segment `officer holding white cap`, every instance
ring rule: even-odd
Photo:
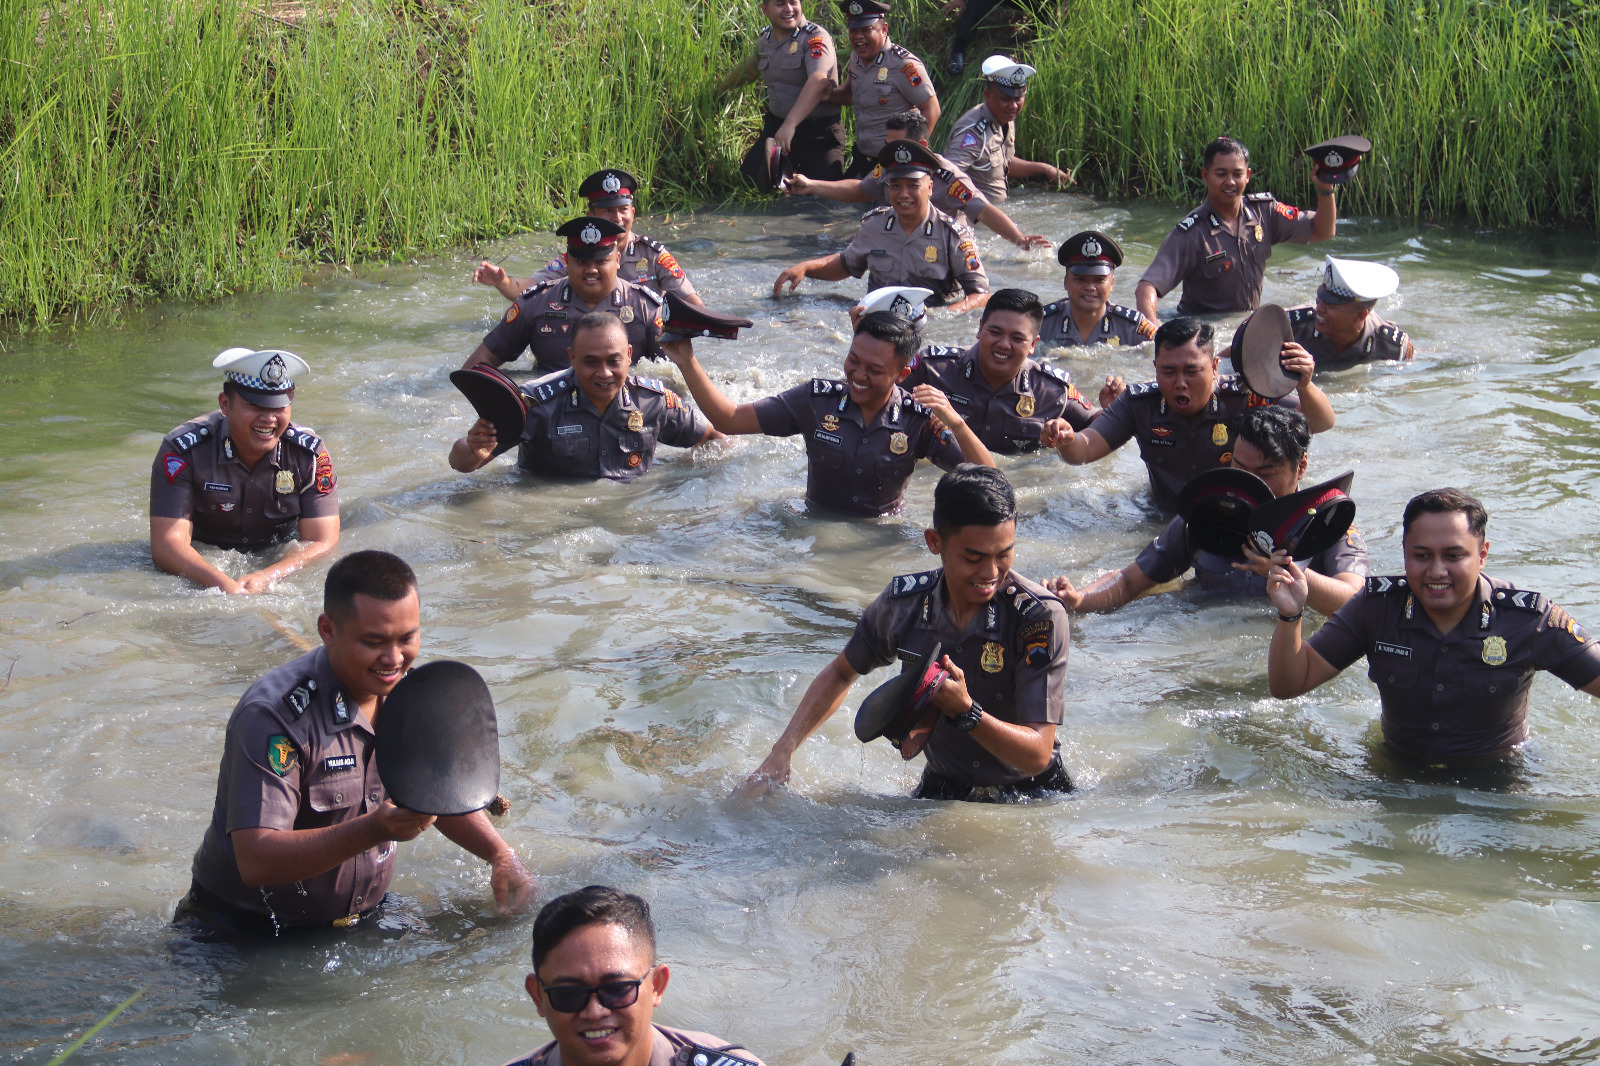
[[[983,102],[960,116],[952,128],[943,154],[969,175],[978,189],[992,202],[999,203],[1007,199],[1009,179],[1042,178],[1060,189],[1070,183],[1071,175],[1050,164],[1016,158],[1015,122],[1024,104],[1028,81],[1037,73],[1034,67],[1018,63],[1003,55],[994,55],[985,60],[982,67],[985,80]]]
[[[1314,303],[1287,310],[1294,339],[1314,357],[1317,372],[1344,370],[1365,362],[1410,360],[1416,349],[1405,331],[1374,313],[1375,301],[1394,294],[1399,288],[1399,274],[1384,264],[1327,256]]]
[[[332,459],[319,436],[289,421],[296,380],[309,372],[307,364],[295,354],[277,349],[258,350],[227,348],[212,363],[225,372],[218,410],[178,426],[162,440],[151,472],[150,535],[152,558],[157,568],[230,593],[255,593],[336,546],[339,536],[338,496]],[[220,570],[194,549],[194,540],[231,550],[251,551],[296,538],[300,543],[276,562],[236,579]]]

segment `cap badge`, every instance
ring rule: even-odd
[[[1083,255],[1091,257],[1096,257],[1100,255],[1102,251],[1101,245],[1095,240],[1091,238],[1084,242],[1081,249]]]
[[[910,163],[912,159],[912,155],[908,148],[902,147],[895,151],[895,161],[901,165]]]
[[[849,6],[849,13],[854,16],[858,16],[864,13],[861,3],[853,1]]]
[[[593,245],[598,244],[601,239],[601,234],[597,227],[592,224],[588,224],[584,228],[579,234],[581,242],[588,245]]]
[[[1020,67],[1012,72],[1009,77],[1009,81],[1012,86],[1024,86],[1028,79],[1027,75]]]
[[[1344,162],[1344,158],[1337,150],[1328,152],[1324,159],[1325,165],[1331,168],[1336,168],[1341,166]]]
[[[911,313],[911,305],[909,300],[903,295],[896,295],[893,300],[890,307],[890,311],[895,314],[905,317],[910,317]]]
[[[607,193],[616,193],[622,188],[622,182],[614,173],[608,173],[601,183],[602,190]]]
[[[262,381],[269,385],[276,386],[282,384],[287,375],[287,368],[281,356],[274,354],[271,359],[264,364],[259,375]]]

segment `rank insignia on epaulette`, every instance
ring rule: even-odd
[[[1070,376],[1065,372],[1051,364],[1040,364],[1040,371],[1043,375],[1051,378],[1065,385],[1070,385]]]
[[[1267,191],[1252,193],[1247,193],[1244,199],[1254,202],[1266,202],[1274,199],[1273,193]]]
[[[284,699],[296,718],[300,717],[307,709],[317,686],[315,680],[307,678],[303,683],[284,695]]]
[[[1186,232],[1193,227],[1197,220],[1197,216],[1191,215],[1181,220],[1177,223],[1177,228]]]
[[[892,580],[890,588],[891,596],[901,596],[930,588],[934,582],[936,571],[928,571],[923,573],[896,576]]]
[[[1403,577],[1372,576],[1367,579],[1366,590],[1369,595],[1385,594],[1393,591],[1402,590],[1407,587],[1407,580]]]
[[[210,436],[210,429],[205,426],[195,430],[190,431],[173,438],[173,445],[183,451],[190,450],[203,440]]]
[[[1140,382],[1127,387],[1126,394],[1131,397],[1138,397],[1153,394],[1159,392],[1159,385],[1155,382]]]
[[[1494,599],[1496,603],[1510,606],[1527,611],[1542,611],[1544,607],[1543,594],[1526,590],[1505,589],[1496,591]]]
[[[831,395],[843,391],[844,383],[839,381],[827,379],[813,379],[813,395]]]

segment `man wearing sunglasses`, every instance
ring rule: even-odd
[[[642,898],[604,886],[591,886],[555,898],[543,907],[535,921],[532,938],[533,973],[528,974],[524,985],[555,1039],[506,1066],[761,1066],[760,1061],[738,1044],[730,1044],[708,1034],[670,1028],[652,1023],[653,1010],[659,1005],[669,980],[669,968],[656,960],[654,929],[648,905]]]

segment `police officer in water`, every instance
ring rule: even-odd
[[[918,57],[889,39],[887,18],[891,8],[887,0],[837,0],[847,20],[851,55],[845,70],[845,82],[829,96],[833,102],[854,107],[856,135],[853,155],[845,176],[860,177],[870,172],[885,143],[885,123],[890,116],[914,107],[925,115],[929,130],[937,126],[940,113],[939,99],[927,68]]]
[[[1071,175],[1052,164],[1021,159],[1016,156],[1015,124],[1024,106],[1028,82],[1037,72],[1031,65],[1015,63],[1005,55],[994,55],[985,60],[982,67],[984,78],[983,100],[956,120],[947,139],[944,154],[967,172],[991,202],[1000,203],[1007,199],[1011,179],[1040,178],[1061,189],[1071,183]]]
[[[1072,235],[1058,248],[1058,260],[1065,269],[1064,287],[1068,294],[1067,299],[1054,302],[1044,308],[1039,340],[1048,348],[1082,346],[1139,346],[1155,337],[1158,324],[1135,309],[1110,303],[1116,268],[1123,263],[1123,253],[1118,243],[1107,234],[1091,230]]]
[[[1275,563],[1268,576],[1268,592],[1279,614],[1269,653],[1269,683],[1273,697],[1288,700],[1325,684],[1364,655],[1381,700],[1381,725],[1388,745],[1401,756],[1431,764],[1480,764],[1498,761],[1514,753],[1528,737],[1527,714],[1533,675],[1543,669],[1590,696],[1600,696],[1600,645],[1563,609],[1545,596],[1483,573],[1488,553],[1487,511],[1477,499],[1452,487],[1424,492],[1408,502],[1401,520],[1405,575],[1372,578],[1308,640],[1302,638],[1301,619],[1308,600],[1307,576],[1293,560]]]
[[[722,93],[760,78],[768,94],[762,130],[746,158],[745,169],[758,165],[752,156],[762,152],[766,138],[773,138],[783,149],[795,174],[830,182],[843,177],[846,135],[840,120],[840,106],[828,98],[839,85],[839,64],[833,39],[828,30],[806,18],[800,0],[764,0],[758,5],[769,24],[760,31],[753,55],[723,79],[718,88]]]
[[[225,372],[217,411],[181,424],[163,438],[152,467],[149,514],[152,562],[161,570],[228,593],[257,593],[337,546],[340,530],[337,484],[332,461],[323,441],[307,428],[290,422],[296,380],[310,371],[303,359],[287,351],[231,348],[218,355],[212,364]],[[243,551],[257,550],[287,540],[298,540],[297,545],[273,563],[235,580],[196,551],[195,542]]]
[[[1375,310],[1377,301],[1398,291],[1400,277],[1393,269],[1382,264],[1327,256],[1314,303],[1290,308],[1287,312],[1293,339],[1313,356],[1318,372],[1349,369],[1366,362],[1411,360],[1415,354],[1414,345],[1405,330],[1379,316]],[[1245,331],[1243,322],[1235,334],[1235,345],[1240,343]]]

